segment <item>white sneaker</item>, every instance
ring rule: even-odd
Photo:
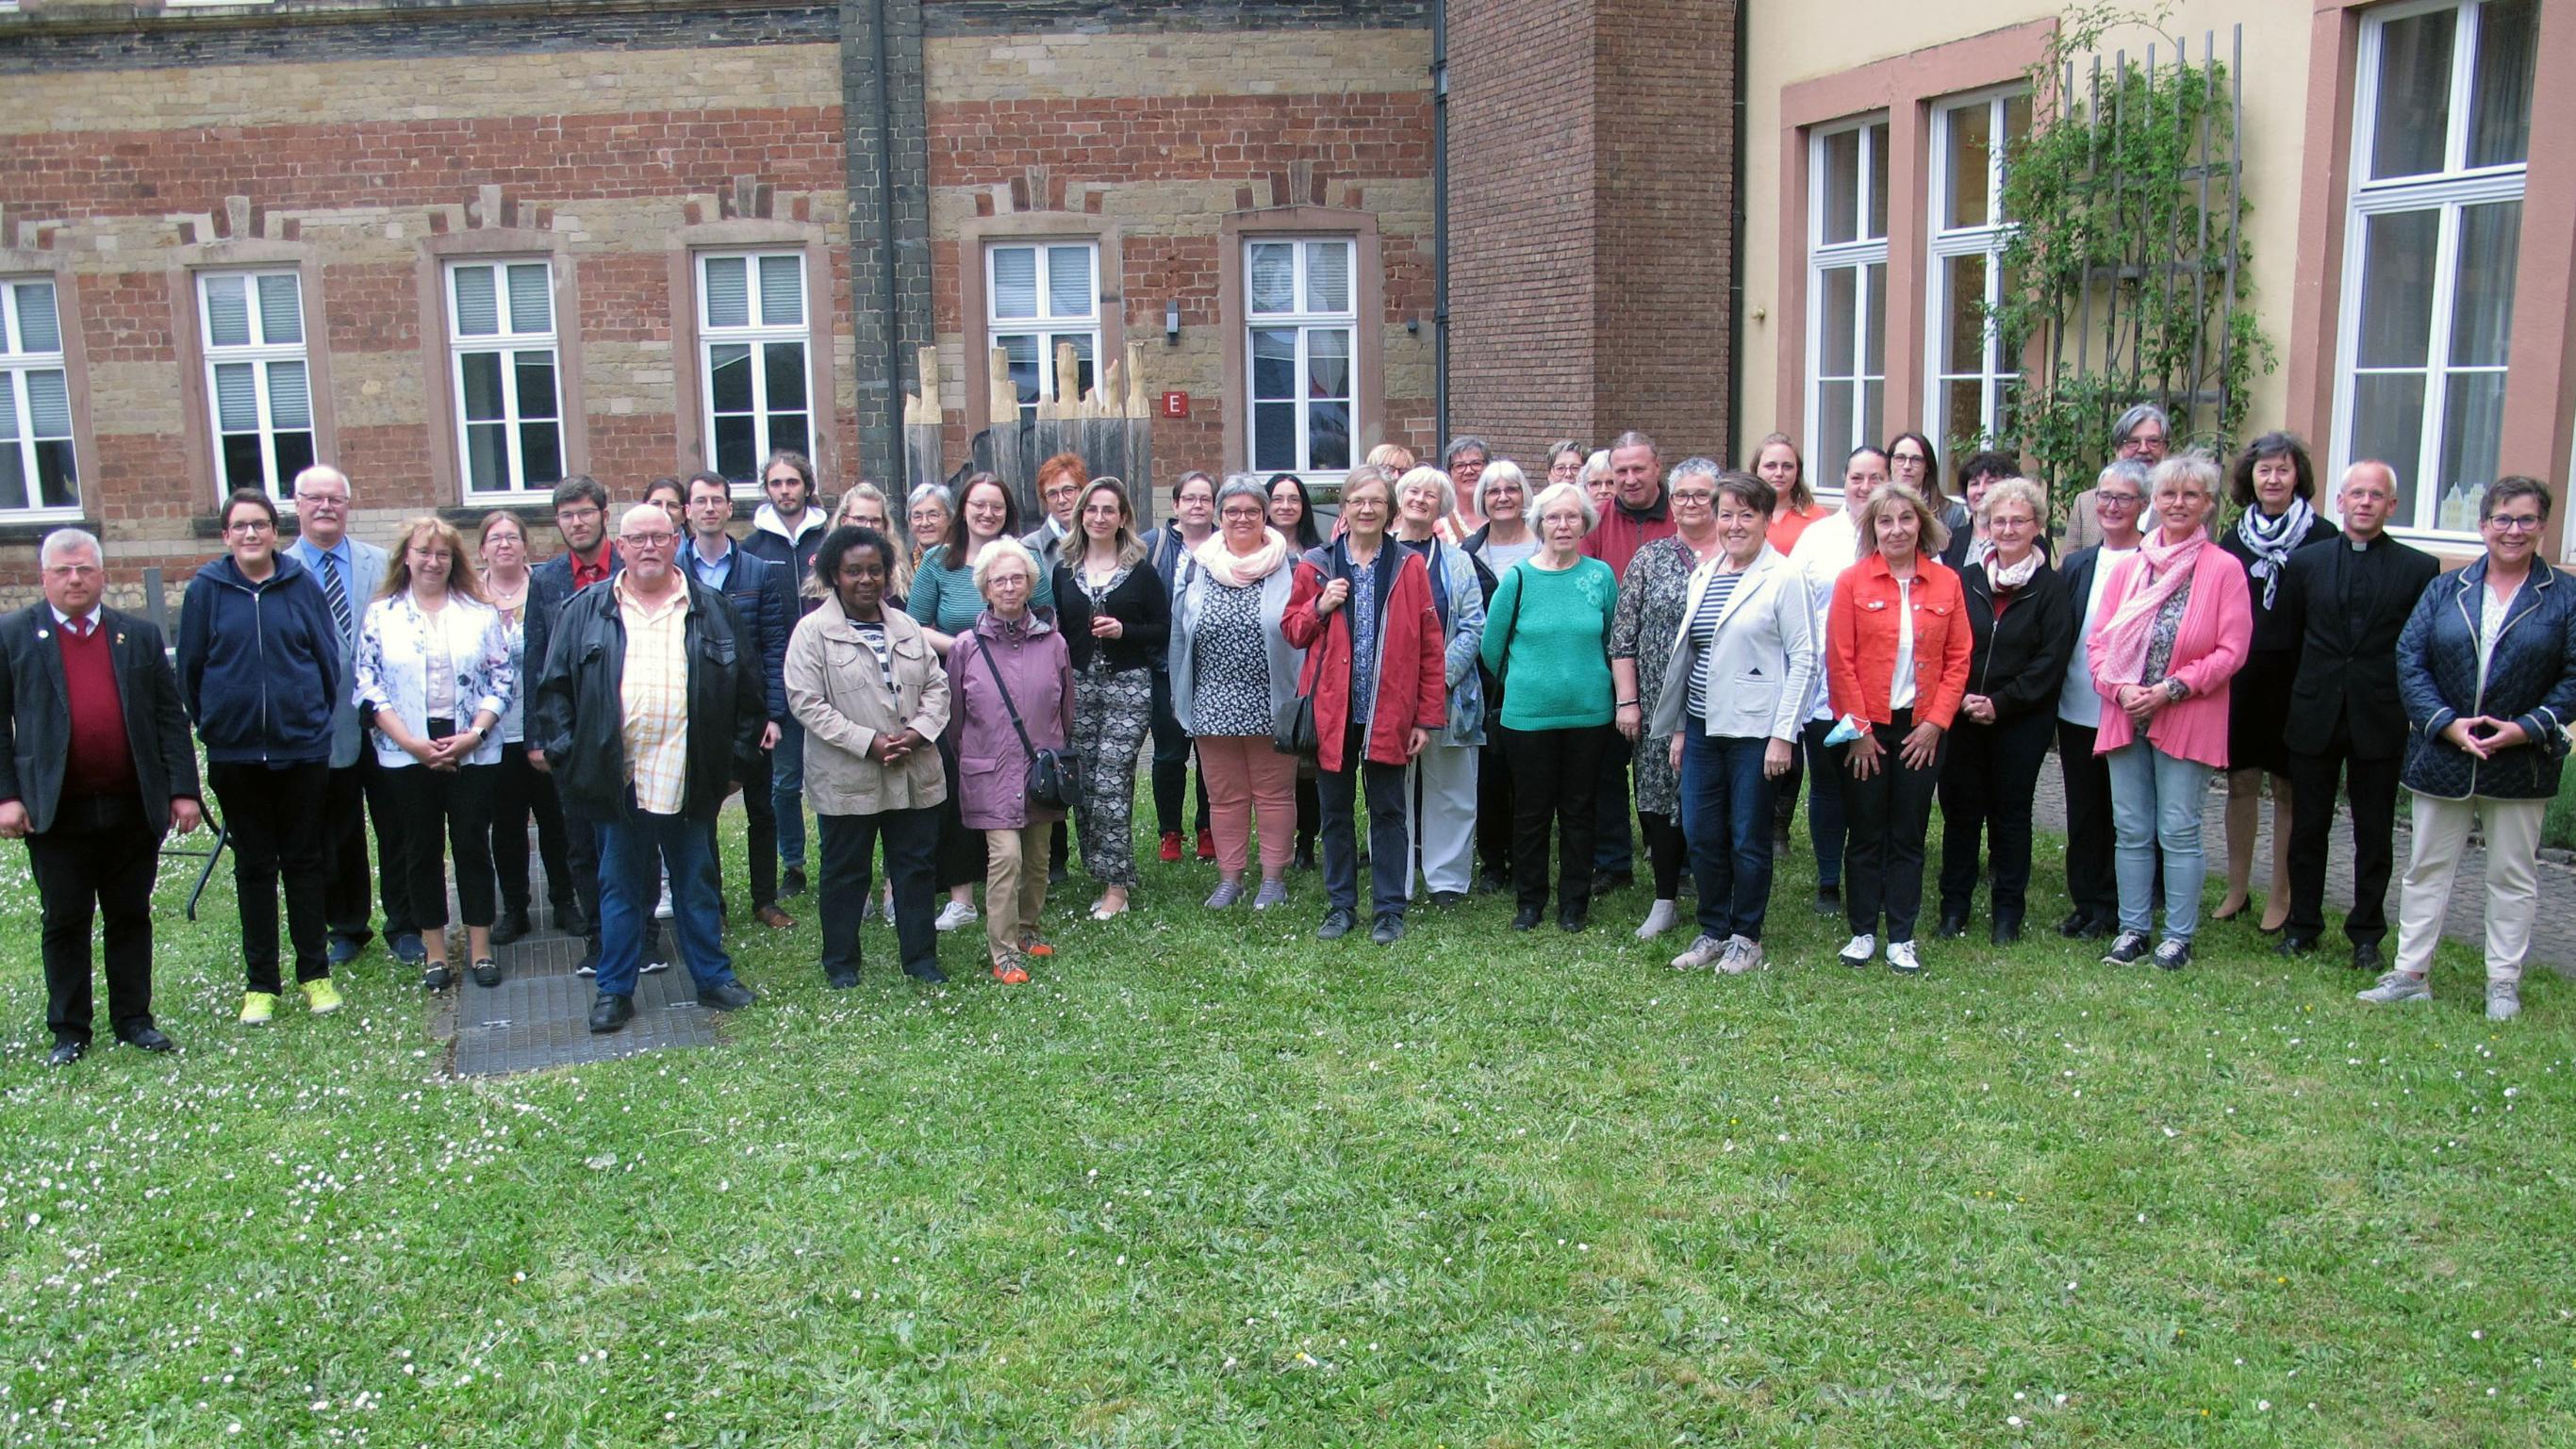
[[[1857,969],[1867,967],[1876,954],[1877,944],[1875,934],[1859,934],[1853,936],[1839,954],[1839,958],[1843,964]]]
[[[2381,974],[2373,987],[2357,993],[2357,1000],[2374,1004],[2430,1003],[2432,996],[2426,979],[2396,968]]]
[[[1654,901],[1647,917],[1637,930],[1634,937],[1641,941],[1652,940],[1669,930],[1679,921],[1676,903],[1671,900],[1659,899]]]
[[[1903,974],[1918,974],[1922,968],[1917,957],[1915,944],[1912,940],[1902,941],[1890,940],[1886,947],[1886,959],[1893,970]]]
[[[1703,934],[1697,937],[1689,948],[1671,960],[1671,967],[1676,970],[1694,970],[1710,966],[1733,949],[1733,942]]]
[[[661,881],[659,898],[653,914],[656,920],[669,920],[673,918],[674,910],[669,879],[666,874]]]
[[[952,932],[980,918],[980,912],[973,905],[951,899],[942,909],[934,921],[935,929],[940,932]]]
[[[1716,964],[1716,971],[1721,974],[1741,974],[1757,969],[1766,963],[1762,943],[1740,936],[1732,938],[1728,951]]]
[[[2521,1007],[2517,982],[2491,981],[2487,987],[2487,1020],[2499,1023],[2512,1020],[2519,1014]]]

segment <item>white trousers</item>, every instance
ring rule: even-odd
[[[1434,743],[1427,745],[1409,769],[1408,790],[1410,838],[1424,890],[1466,893],[1470,888],[1475,842],[1480,747]]]
[[[2527,958],[2538,899],[2536,860],[2547,804],[2544,800],[2446,799],[2412,794],[2412,848],[2401,889],[2396,967],[2419,977],[2428,973],[2440,937],[2459,862],[2474,818],[2483,815],[2486,862],[2485,959],[2490,982],[2519,982]]]

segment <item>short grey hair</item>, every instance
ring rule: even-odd
[[[1588,483],[1596,477],[1606,478],[1609,470],[1610,449],[1597,449],[1587,456],[1579,477],[1581,481]]]
[[[1992,482],[1975,511],[1980,520],[1990,519],[1994,508],[2002,501],[2019,500],[2029,509],[2034,519],[2044,524],[2048,517],[2048,504],[2045,490],[2040,484],[2026,477],[2014,477]]]
[[[972,581],[980,595],[988,595],[988,582],[993,567],[997,562],[1015,560],[1025,567],[1030,577],[1033,601],[1040,574],[1038,563],[1030,550],[1016,538],[1003,534],[987,542],[980,551],[971,570]]]
[[[1612,452],[1625,448],[1644,447],[1652,454],[1659,456],[1659,451],[1653,439],[1641,430],[1631,429],[1622,432],[1615,437],[1605,451]]]
[[[1454,470],[1457,459],[1463,453],[1472,450],[1490,462],[1493,456],[1492,450],[1485,440],[1478,436],[1470,434],[1457,437],[1449,445],[1443,455],[1443,470]]]
[[[2115,448],[2130,438],[2140,425],[2151,420],[2158,424],[2170,446],[2173,430],[2170,416],[2164,408],[2151,402],[2139,402],[2122,413],[2115,423],[2112,434],[2112,443]]]
[[[2131,483],[2137,489],[2143,499],[2149,491],[2150,471],[2149,466],[2134,458],[2119,458],[2105,465],[2097,476],[2096,483],[2115,478]]]
[[[307,467],[296,474],[290,485],[290,494],[301,491],[303,485],[309,481],[336,481],[354,498],[354,485],[344,472],[327,463],[317,463]]]
[[[907,496],[906,513],[928,502],[935,502],[945,511],[954,513],[955,505],[946,487],[938,482],[924,482],[913,487]]]
[[[1215,495],[1214,508],[1221,515],[1227,500],[1237,496],[1252,497],[1260,502],[1266,524],[1270,502],[1269,489],[1262,481],[1249,474],[1229,474]],[[1362,470],[1354,467],[1349,476],[1356,478]]]
[[[63,527],[46,534],[40,549],[40,567],[51,567],[72,551],[86,549],[102,568],[104,564],[103,546],[98,538],[86,530],[75,527]]]
[[[1587,534],[1598,525],[1599,515],[1586,490],[1575,484],[1559,482],[1544,488],[1528,506],[1527,517],[1534,523],[1545,516],[1556,499],[1562,497],[1573,502],[1578,508]]]
[[[1454,517],[1457,511],[1455,481],[1444,471],[1426,466],[1416,466],[1396,480],[1391,490],[1392,500],[1399,502],[1406,491],[1418,485],[1433,487],[1438,501],[1438,515],[1445,518]],[[1344,492],[1346,497],[1350,486],[1346,482]]]
[[[1508,458],[1491,460],[1479,480],[1479,496],[1477,503],[1480,512],[1489,512],[1489,502],[1492,490],[1498,486],[1507,485],[1518,488],[1523,494],[1525,508],[1528,491],[1528,480],[1524,471],[1517,463]]]
[[[1720,464],[1703,456],[1691,456],[1674,465],[1665,476],[1664,487],[1668,494],[1685,477],[1697,477],[1707,479],[1713,487],[1726,471]]]

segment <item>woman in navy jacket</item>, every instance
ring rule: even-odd
[[[186,589],[176,660],[182,699],[207,750],[208,776],[233,855],[247,982],[240,1020],[252,1026],[270,1021],[282,990],[278,950],[278,898],[281,875],[298,980],[311,1010],[322,1015],[342,1005],[325,954],[323,802],[328,780],[334,701],[351,686],[342,671],[338,631],[321,587],[299,562],[279,548],[276,506],[263,492],[248,489],[231,495],[222,514],[228,554],[197,570]]]

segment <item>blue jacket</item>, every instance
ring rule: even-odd
[[[2557,793],[2562,760],[2569,752],[2568,720],[2576,720],[2576,580],[2535,559],[2527,579],[2512,601],[2496,638],[2484,690],[2478,687],[2479,636],[2487,563],[2483,557],[2467,567],[2438,577],[2424,589],[2397,643],[2398,684],[2410,725],[2401,780],[2409,789],[2438,798],[2548,799]],[[2483,762],[2440,737],[2442,730],[2461,716],[2501,718],[2519,725],[2531,740]]]
[[[176,660],[181,700],[196,726],[210,762],[280,765],[329,761],[333,754],[335,705],[352,693],[342,659],[339,636],[320,585],[293,555],[280,551],[275,571],[264,581],[252,583],[228,554],[198,569],[186,587]]]
[[[734,606],[741,623],[744,648],[759,669],[768,719],[783,722],[789,719],[782,673],[787,642],[801,616],[789,567],[752,554],[739,540],[729,547],[729,570],[720,591]],[[684,536],[677,559],[693,580],[702,582],[694,539]]]

